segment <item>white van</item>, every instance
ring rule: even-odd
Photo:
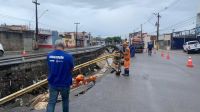
[[[2,44],[0,42],[0,57],[4,55],[4,50]]]

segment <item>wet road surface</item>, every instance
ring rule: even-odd
[[[136,58],[132,59],[130,77],[125,77],[123,76],[117,77],[113,74],[108,74],[98,83],[90,90],[86,94],[82,95],[75,99],[70,102],[70,112],[200,112],[200,55],[192,55],[194,66],[194,68],[187,68],[186,63],[189,56],[183,53],[176,54],[172,53],[170,55],[170,60],[165,60],[167,59],[161,57],[159,52],[150,57],[145,53],[143,54],[137,54]],[[56,112],[61,112],[62,108],[61,103],[57,103]]]

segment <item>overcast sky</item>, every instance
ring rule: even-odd
[[[57,30],[61,32],[66,31],[66,32],[75,30],[74,22],[80,22],[79,29],[81,31],[91,32],[94,35],[107,36],[111,36],[118,35],[123,37],[128,36],[128,33],[139,30],[140,24],[145,23],[143,26],[145,32],[153,34],[156,29],[155,27],[156,17],[152,14],[160,11],[161,17],[160,21],[161,21],[160,25],[161,33],[164,33],[172,31],[172,29],[178,30],[187,29],[194,27],[196,23],[196,17],[197,12],[200,12],[200,0],[37,0],[41,3],[39,7],[38,6],[39,16],[42,15],[39,19],[39,27]],[[34,5],[31,0],[0,0],[0,23],[13,24],[21,24],[30,25],[33,29],[35,26],[34,22],[35,14],[35,9]],[[147,22],[145,21],[150,20]]]

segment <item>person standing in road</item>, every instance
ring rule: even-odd
[[[152,42],[148,42],[148,55],[150,55],[151,57],[153,47],[153,43]]]
[[[124,44],[124,53],[123,51],[124,57],[124,74],[122,75],[126,76],[129,76],[129,72],[130,62],[130,50],[128,46],[128,44],[126,41]]]
[[[73,58],[71,54],[67,53],[64,52],[65,44],[62,40],[56,40],[55,45],[55,50],[48,54],[47,58],[48,68],[48,75],[49,93],[49,98],[46,112],[54,112],[56,103],[57,101],[58,94],[60,93],[62,98],[62,102],[63,112],[69,112],[69,96],[70,86],[72,83],[72,73],[74,66]]]
[[[132,43],[129,47],[131,56],[132,57],[130,58],[135,57],[135,47]]]

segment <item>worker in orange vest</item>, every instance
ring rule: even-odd
[[[124,74],[122,75],[127,76],[129,76],[129,72],[130,62],[131,61],[130,58],[131,58],[130,55],[130,50],[128,46],[128,42],[124,42],[123,46],[124,48],[123,54],[124,56]]]

